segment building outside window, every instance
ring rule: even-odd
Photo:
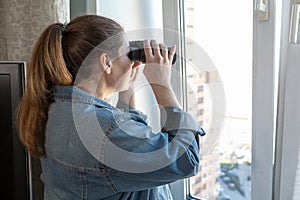
[[[190,178],[190,193],[193,197],[200,198],[205,198],[209,200],[216,200],[223,196],[228,196],[232,199],[237,200],[251,200],[251,126],[252,106],[251,102],[252,90],[252,72],[252,1],[240,3],[236,0],[222,2],[199,0],[185,0],[184,3],[185,8],[184,12],[186,41],[187,79],[193,91],[188,93],[188,98],[195,99],[198,109],[195,115],[192,110],[194,102],[189,100],[190,113],[200,122],[206,122],[201,124],[204,129],[209,130],[207,134],[220,134],[208,154],[201,156],[201,165],[203,170],[198,173],[195,177]],[[212,92],[209,85],[215,82],[220,82],[224,85],[226,113],[223,117],[223,126],[220,132],[214,131],[212,119],[213,114]],[[196,62],[198,56],[197,51],[200,47],[204,50],[214,63],[217,71],[200,70],[206,66],[194,66],[201,62]],[[239,4],[239,20],[232,13],[235,8],[234,4]],[[206,143],[205,136],[202,140],[202,145]]]

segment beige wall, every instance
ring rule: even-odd
[[[44,28],[49,24],[57,21],[64,22],[69,21],[70,15],[69,0],[0,0],[0,61],[28,61],[34,44],[36,40],[41,33]]]

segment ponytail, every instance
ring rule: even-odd
[[[65,30],[66,26],[60,23],[55,23],[46,28],[46,29],[39,38],[33,50],[29,65],[28,72],[26,89],[17,111],[17,126],[20,138],[21,141],[32,156],[37,157],[45,156],[45,150],[44,146],[45,138],[44,134],[47,120],[49,107],[53,100],[53,87],[56,85],[71,85],[73,78],[66,66],[63,55],[62,40],[62,35]]]
[[[53,102],[53,87],[56,85],[73,85],[79,69],[84,60],[91,51],[98,45],[112,36],[117,35],[124,30],[119,24],[112,20],[98,15],[84,15],[74,19],[67,25],[60,23],[56,23],[48,26],[39,38],[34,47],[29,65],[26,90],[22,100],[17,111],[16,123],[21,141],[32,156],[37,157],[45,156],[45,129],[48,118],[49,105]]]

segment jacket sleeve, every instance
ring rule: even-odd
[[[205,135],[204,131],[192,118],[189,114],[178,108],[174,107],[169,107],[161,109],[161,121],[162,127],[161,132],[154,133],[148,125],[142,115],[134,114],[135,112],[120,114],[114,117],[116,125],[112,131],[108,135],[108,140],[105,145],[104,156],[104,164],[108,168],[110,179],[120,191],[126,191],[141,190],[162,185],[184,178],[193,176],[198,172],[200,156],[199,153],[199,135]]]
[[[147,118],[147,115],[146,115],[142,112],[141,111],[134,108],[135,107],[129,106],[130,105],[124,103],[120,101],[118,101],[116,107],[123,112],[125,112],[137,115],[140,117],[142,117],[146,122]]]

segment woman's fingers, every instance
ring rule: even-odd
[[[146,60],[151,60],[153,56],[152,51],[150,44],[148,40],[144,40],[144,44],[143,42],[145,55],[146,56]]]
[[[160,44],[161,54],[163,58],[165,63],[168,64],[168,51],[167,47],[163,44]]]
[[[168,58],[170,62],[171,63],[172,63],[175,53],[176,49],[176,45],[173,45],[170,50],[170,52],[168,56]]]
[[[151,40],[151,44],[153,52],[153,55],[157,57],[161,57],[159,45],[157,44],[156,40]]]
[[[151,39],[150,44],[148,40],[144,40],[144,50],[146,58],[147,63],[155,63],[165,65],[171,65],[174,56],[175,54],[176,48],[175,44],[170,50],[170,52],[168,52],[168,49],[166,45],[162,44],[157,44],[156,40],[152,40]]]
[[[134,61],[134,63],[132,67],[133,68],[140,67],[138,66],[142,65],[142,62],[140,61]]]

